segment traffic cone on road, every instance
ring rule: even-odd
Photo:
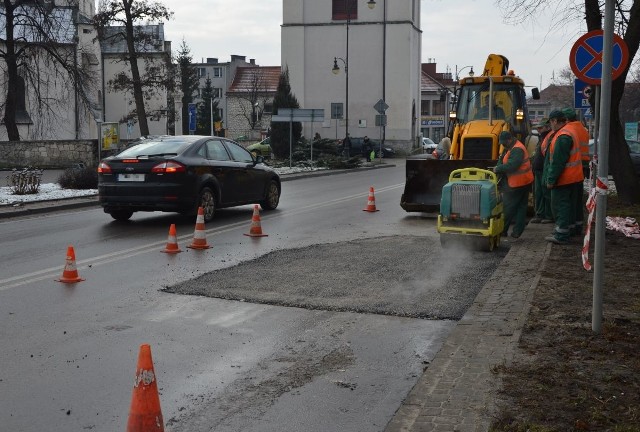
[[[207,244],[205,230],[204,215],[204,211],[202,207],[199,207],[196,222],[193,240],[191,245],[187,246],[188,248],[195,249],[207,249],[211,247],[211,246]]]
[[[135,376],[134,384],[130,409],[127,426],[127,432],[164,432],[164,426],[155,374],[153,364],[150,345],[144,343],[140,348]]]
[[[167,243],[166,248],[160,252],[171,254],[174,254],[182,252],[177,243],[176,229],[175,224],[171,224],[170,226]]]
[[[245,236],[256,237],[261,237],[268,236],[267,234],[263,234],[261,226],[261,222],[259,212],[259,206],[254,204],[254,210],[253,212],[251,225],[249,233],[244,233]]]
[[[371,212],[375,212],[380,211],[376,209],[374,192],[374,188],[370,187],[369,193],[368,196],[368,200],[366,208],[362,210],[364,211]]]
[[[76,261],[75,254],[73,246],[69,245],[67,250],[66,261],[62,276],[59,280],[58,278],[57,281],[65,283],[74,283],[86,280],[81,278],[80,279],[76,266]]]

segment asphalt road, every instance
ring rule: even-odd
[[[435,219],[407,214],[399,206],[404,180],[404,165],[395,168],[296,180],[284,184],[281,205],[276,211],[262,214],[262,229],[270,236],[258,239],[246,238],[251,218],[251,206],[224,210],[207,226],[206,237],[212,248],[205,251],[186,249],[193,236],[194,220],[170,214],[136,214],[130,223],[117,223],[97,208],[0,221],[3,243],[0,276],[0,425],[11,431],[123,430],[126,424],[139,344],[151,344],[165,422],[171,431],[382,430],[484,281],[469,276],[476,268],[489,275],[502,255],[443,256],[434,228]],[[79,274],[87,280],[71,286],[54,281],[62,273],[67,245],[74,245]],[[162,254],[170,223],[177,223],[179,246],[185,251],[174,256]],[[375,186],[378,213],[364,212],[369,186]]]

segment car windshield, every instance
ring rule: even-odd
[[[152,157],[172,155],[176,155],[182,152],[187,147],[193,143],[196,139],[187,137],[173,137],[157,140],[150,140],[139,144],[125,150],[118,155],[118,157],[129,158],[144,156]]]

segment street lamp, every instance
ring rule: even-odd
[[[334,64],[332,70],[333,73],[337,75],[340,70],[336,60],[340,60],[344,63],[345,79],[345,121],[346,119],[345,128],[345,139],[349,134],[349,84],[348,69],[349,47],[349,29],[351,18],[351,4],[352,0],[345,0],[347,12],[346,29],[346,54],[344,59],[342,58],[334,57]],[[348,158],[350,149],[345,146]]]
[[[458,71],[457,64],[456,67],[456,81],[459,81],[459,73],[460,73],[466,69],[469,68],[471,68],[469,73],[468,76],[473,77],[474,75],[473,66],[466,66],[462,68]]]

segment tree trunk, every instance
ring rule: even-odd
[[[615,182],[617,194],[622,202],[633,204],[640,203],[640,179],[636,173],[630,156],[628,147],[626,143],[623,129],[619,119],[619,104],[624,88],[624,80],[617,80],[613,82],[611,100],[611,118],[609,140],[609,172],[613,177]]]
[[[130,8],[125,8],[127,44],[129,53],[129,60],[131,69],[133,88],[134,98],[136,106],[136,110],[141,137],[149,135],[149,129],[144,102],[144,98],[140,76],[140,73],[137,60],[138,60],[134,44],[135,40],[134,33],[134,27],[130,12]]]
[[[5,8],[6,12],[5,16],[6,26],[6,50],[5,59],[7,66],[8,80],[7,97],[5,103],[5,108],[3,118],[9,141],[20,141],[19,132],[16,121],[17,107],[17,88],[23,88],[23,86],[19,86],[19,79],[16,55],[15,53],[14,30],[14,17],[13,12],[14,8],[9,1],[9,5],[5,1]]]

